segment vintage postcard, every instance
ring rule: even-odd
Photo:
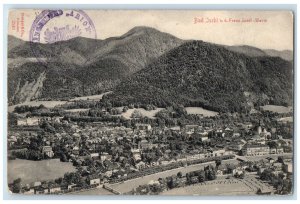
[[[204,196],[247,195],[292,195],[294,187],[293,157],[294,127],[293,122],[294,102],[293,12],[286,10],[252,11],[238,10],[234,11],[192,10],[78,10],[74,9],[50,10],[17,9],[9,11],[8,25],[7,76],[8,105],[7,164],[7,189],[10,193],[32,195],[40,194],[95,195],[160,195]]]

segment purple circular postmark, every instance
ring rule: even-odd
[[[52,60],[53,56],[60,54],[64,48],[64,44],[57,42],[63,41],[67,41],[77,37],[82,37],[96,40],[97,38],[96,30],[92,20],[90,18],[84,11],[80,10],[44,10],[37,15],[32,25],[30,30],[29,39],[32,51],[37,60],[43,63],[47,63]],[[53,44],[53,46],[47,46],[47,44]]]

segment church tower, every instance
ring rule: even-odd
[[[259,124],[257,128],[257,132],[259,136],[260,135],[262,131],[261,122],[259,119]]]

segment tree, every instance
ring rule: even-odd
[[[20,193],[21,189],[21,178],[17,178],[19,179],[14,180],[12,186],[12,192],[15,193]]]
[[[175,187],[175,183],[174,182],[173,177],[170,177],[169,179],[168,177],[167,184],[170,189],[173,189]]]
[[[45,109],[46,108],[42,103],[39,107],[38,105],[38,109]]]
[[[199,183],[200,182],[204,182],[205,180],[205,172],[202,170],[201,170],[198,176]]]
[[[44,121],[43,121],[40,126],[42,128],[47,132],[54,133],[56,132],[55,128],[48,123],[50,122]]]
[[[208,180],[212,180],[216,179],[216,171],[215,173],[214,169],[209,169],[207,178]]]
[[[63,181],[63,179],[64,178],[60,177],[54,180],[56,182],[54,183],[61,184]]]
[[[124,106],[122,111],[125,112],[129,109],[127,106]]]
[[[204,167],[205,174],[205,178],[208,180],[212,180],[216,179],[216,172],[214,168],[215,167],[212,167],[211,165],[209,166]]]
[[[217,159],[216,161],[215,159],[216,168],[219,169],[217,168],[221,165],[222,161],[221,159]]]
[[[261,188],[259,188],[256,193],[257,194],[261,194],[262,192]]]
[[[270,141],[269,143],[268,141],[268,146],[271,148],[277,148],[278,146],[278,144],[274,141]]]
[[[68,161],[67,157],[65,153],[61,153],[60,161],[64,162],[68,162]]]
[[[237,173],[233,176],[240,179],[244,179],[245,175],[245,173],[243,171],[241,174]]]
[[[263,180],[267,180],[267,181],[271,180],[272,175],[270,174],[272,174],[272,170],[270,169],[266,169],[261,173],[260,178]]]
[[[281,163],[284,163],[284,161],[282,156],[278,156],[278,157],[277,161]]]
[[[183,174],[182,176],[182,172],[178,172],[177,175],[178,178],[182,178]]]
[[[134,110],[131,116],[131,118],[142,118],[143,115],[142,114],[139,110]]]

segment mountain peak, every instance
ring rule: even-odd
[[[144,32],[150,31],[154,32],[152,31],[161,32],[156,29],[151,27],[143,26],[137,26],[135,27],[134,27],[127,32],[128,33]]]
[[[145,26],[137,26],[135,27],[134,27],[128,31],[128,32],[121,36],[121,37],[125,38],[126,37],[132,36],[149,35],[166,35],[171,36],[175,38],[173,35],[162,32],[154,28]]]

